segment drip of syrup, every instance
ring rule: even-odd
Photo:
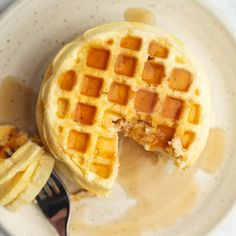
[[[35,129],[35,117],[34,119],[36,94],[34,93],[32,89],[27,86],[20,80],[13,76],[9,76],[0,81],[0,124],[14,124],[19,128],[32,133]]]
[[[156,21],[154,14],[150,11],[146,9],[142,8],[128,8],[124,13],[124,15],[125,21],[140,22],[147,24],[154,25],[155,25]]]
[[[206,172],[211,173],[213,173],[219,169],[225,157],[226,148],[227,144],[226,134],[224,130],[220,128],[212,128],[210,130],[208,138],[207,143],[197,163],[197,166]]]

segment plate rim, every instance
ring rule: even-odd
[[[217,19],[221,26],[223,26],[223,29],[233,41],[236,41],[236,30],[234,33],[233,27],[228,25],[224,21],[222,15],[221,18],[214,8],[214,5],[220,5],[224,3],[224,1],[215,2],[215,4],[211,3],[215,1],[210,1],[206,3],[203,2],[205,1],[197,0],[192,0],[194,1],[206,10],[208,11],[208,13]],[[10,18],[12,14],[18,9],[24,7],[24,5],[31,1],[29,0],[15,0],[15,1],[9,4],[0,14],[0,25]],[[227,219],[236,204],[236,200],[234,204],[230,209],[229,209],[223,217],[218,223],[217,225],[210,229],[209,234],[215,233],[212,231],[220,230],[221,227],[223,229],[222,225]],[[7,229],[3,226],[1,222],[0,223],[0,235],[6,236],[11,235]],[[231,0],[225,0],[229,3],[233,1]],[[232,232],[236,232],[236,224],[235,226],[235,231]],[[228,13],[224,12],[224,16]],[[233,215],[229,218],[231,219],[234,215]],[[235,12],[236,14],[236,10],[234,8]]]

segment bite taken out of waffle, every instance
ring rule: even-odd
[[[118,131],[142,144],[146,150],[166,152],[176,165],[182,168],[187,168],[193,164],[205,145],[209,129],[210,105],[208,82],[205,72],[179,40],[155,27],[140,23],[122,22],[98,26],[86,32],[82,36],[65,46],[54,58],[46,74],[40,90],[36,111],[38,129],[45,144],[57,159],[65,164],[82,187],[98,195],[104,195],[110,190],[117,176],[119,164],[118,155]]]

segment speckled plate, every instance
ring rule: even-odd
[[[123,13],[127,8],[136,6],[148,8],[155,14],[158,26],[175,35],[182,40],[204,66],[209,76],[215,119],[212,125],[224,128],[227,132],[228,141],[227,156],[219,171],[208,178],[199,175],[199,180],[203,186],[201,198],[192,212],[175,224],[159,232],[158,235],[186,235],[197,236],[208,235],[236,235],[236,226],[234,222],[236,217],[236,208],[235,204],[236,196],[235,180],[236,176],[236,153],[235,149],[236,127],[236,102],[235,91],[236,83],[235,76],[236,60],[235,25],[230,23],[235,22],[234,1],[217,1],[219,6],[215,8],[210,0],[203,5],[203,1],[184,0],[179,1],[169,0],[134,0],[130,1],[122,0],[85,0],[52,0],[48,1],[32,0],[18,1],[7,10],[0,18],[0,60],[1,80],[9,76],[13,76],[33,90],[24,99],[25,103],[20,105],[21,113],[10,111],[10,122],[18,123],[29,130],[34,130],[33,106],[28,106],[29,102],[35,99],[44,71],[52,57],[61,47],[64,43],[68,42],[87,29],[102,23],[123,20]],[[0,222],[3,229],[11,235],[24,236],[34,235],[39,236],[55,235],[54,231],[35,205],[33,204],[16,213],[9,212],[1,207],[0,212]],[[27,114],[27,123],[19,120]],[[7,116],[2,116],[0,122],[7,122]],[[72,230],[71,235],[78,235],[80,231]],[[9,94],[16,98],[14,91],[10,89]],[[3,107],[0,107],[0,116],[5,112]],[[150,231],[148,235],[157,235]],[[226,9],[224,15],[222,9]]]

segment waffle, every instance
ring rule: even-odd
[[[37,165],[34,170],[29,181],[25,181],[24,184],[26,184],[21,192],[19,192],[18,196],[11,201],[11,202],[7,204],[7,208],[14,211],[17,210],[23,206],[32,202],[39,193],[46,183],[49,178],[54,166],[54,161],[50,154],[43,153],[39,158]],[[27,170],[28,171],[29,167]]]
[[[59,52],[53,60],[47,72],[39,94],[37,109],[37,123],[41,137],[55,157],[67,165],[73,175],[82,186],[92,192],[99,195],[104,194],[109,191],[117,175],[119,163],[118,158],[118,131],[142,144],[146,150],[166,152],[176,165],[182,168],[186,168],[192,165],[205,145],[209,129],[210,104],[208,82],[206,75],[201,67],[184,47],[182,43],[173,37],[157,28],[140,23],[122,22],[99,26],[88,31],[80,37],[67,45]]]
[[[32,202],[43,187],[47,181],[52,171],[54,164],[54,159],[44,151],[42,147],[31,141],[26,133],[18,130],[13,125],[1,125],[0,128],[0,206],[6,206],[13,211],[28,203]]]

